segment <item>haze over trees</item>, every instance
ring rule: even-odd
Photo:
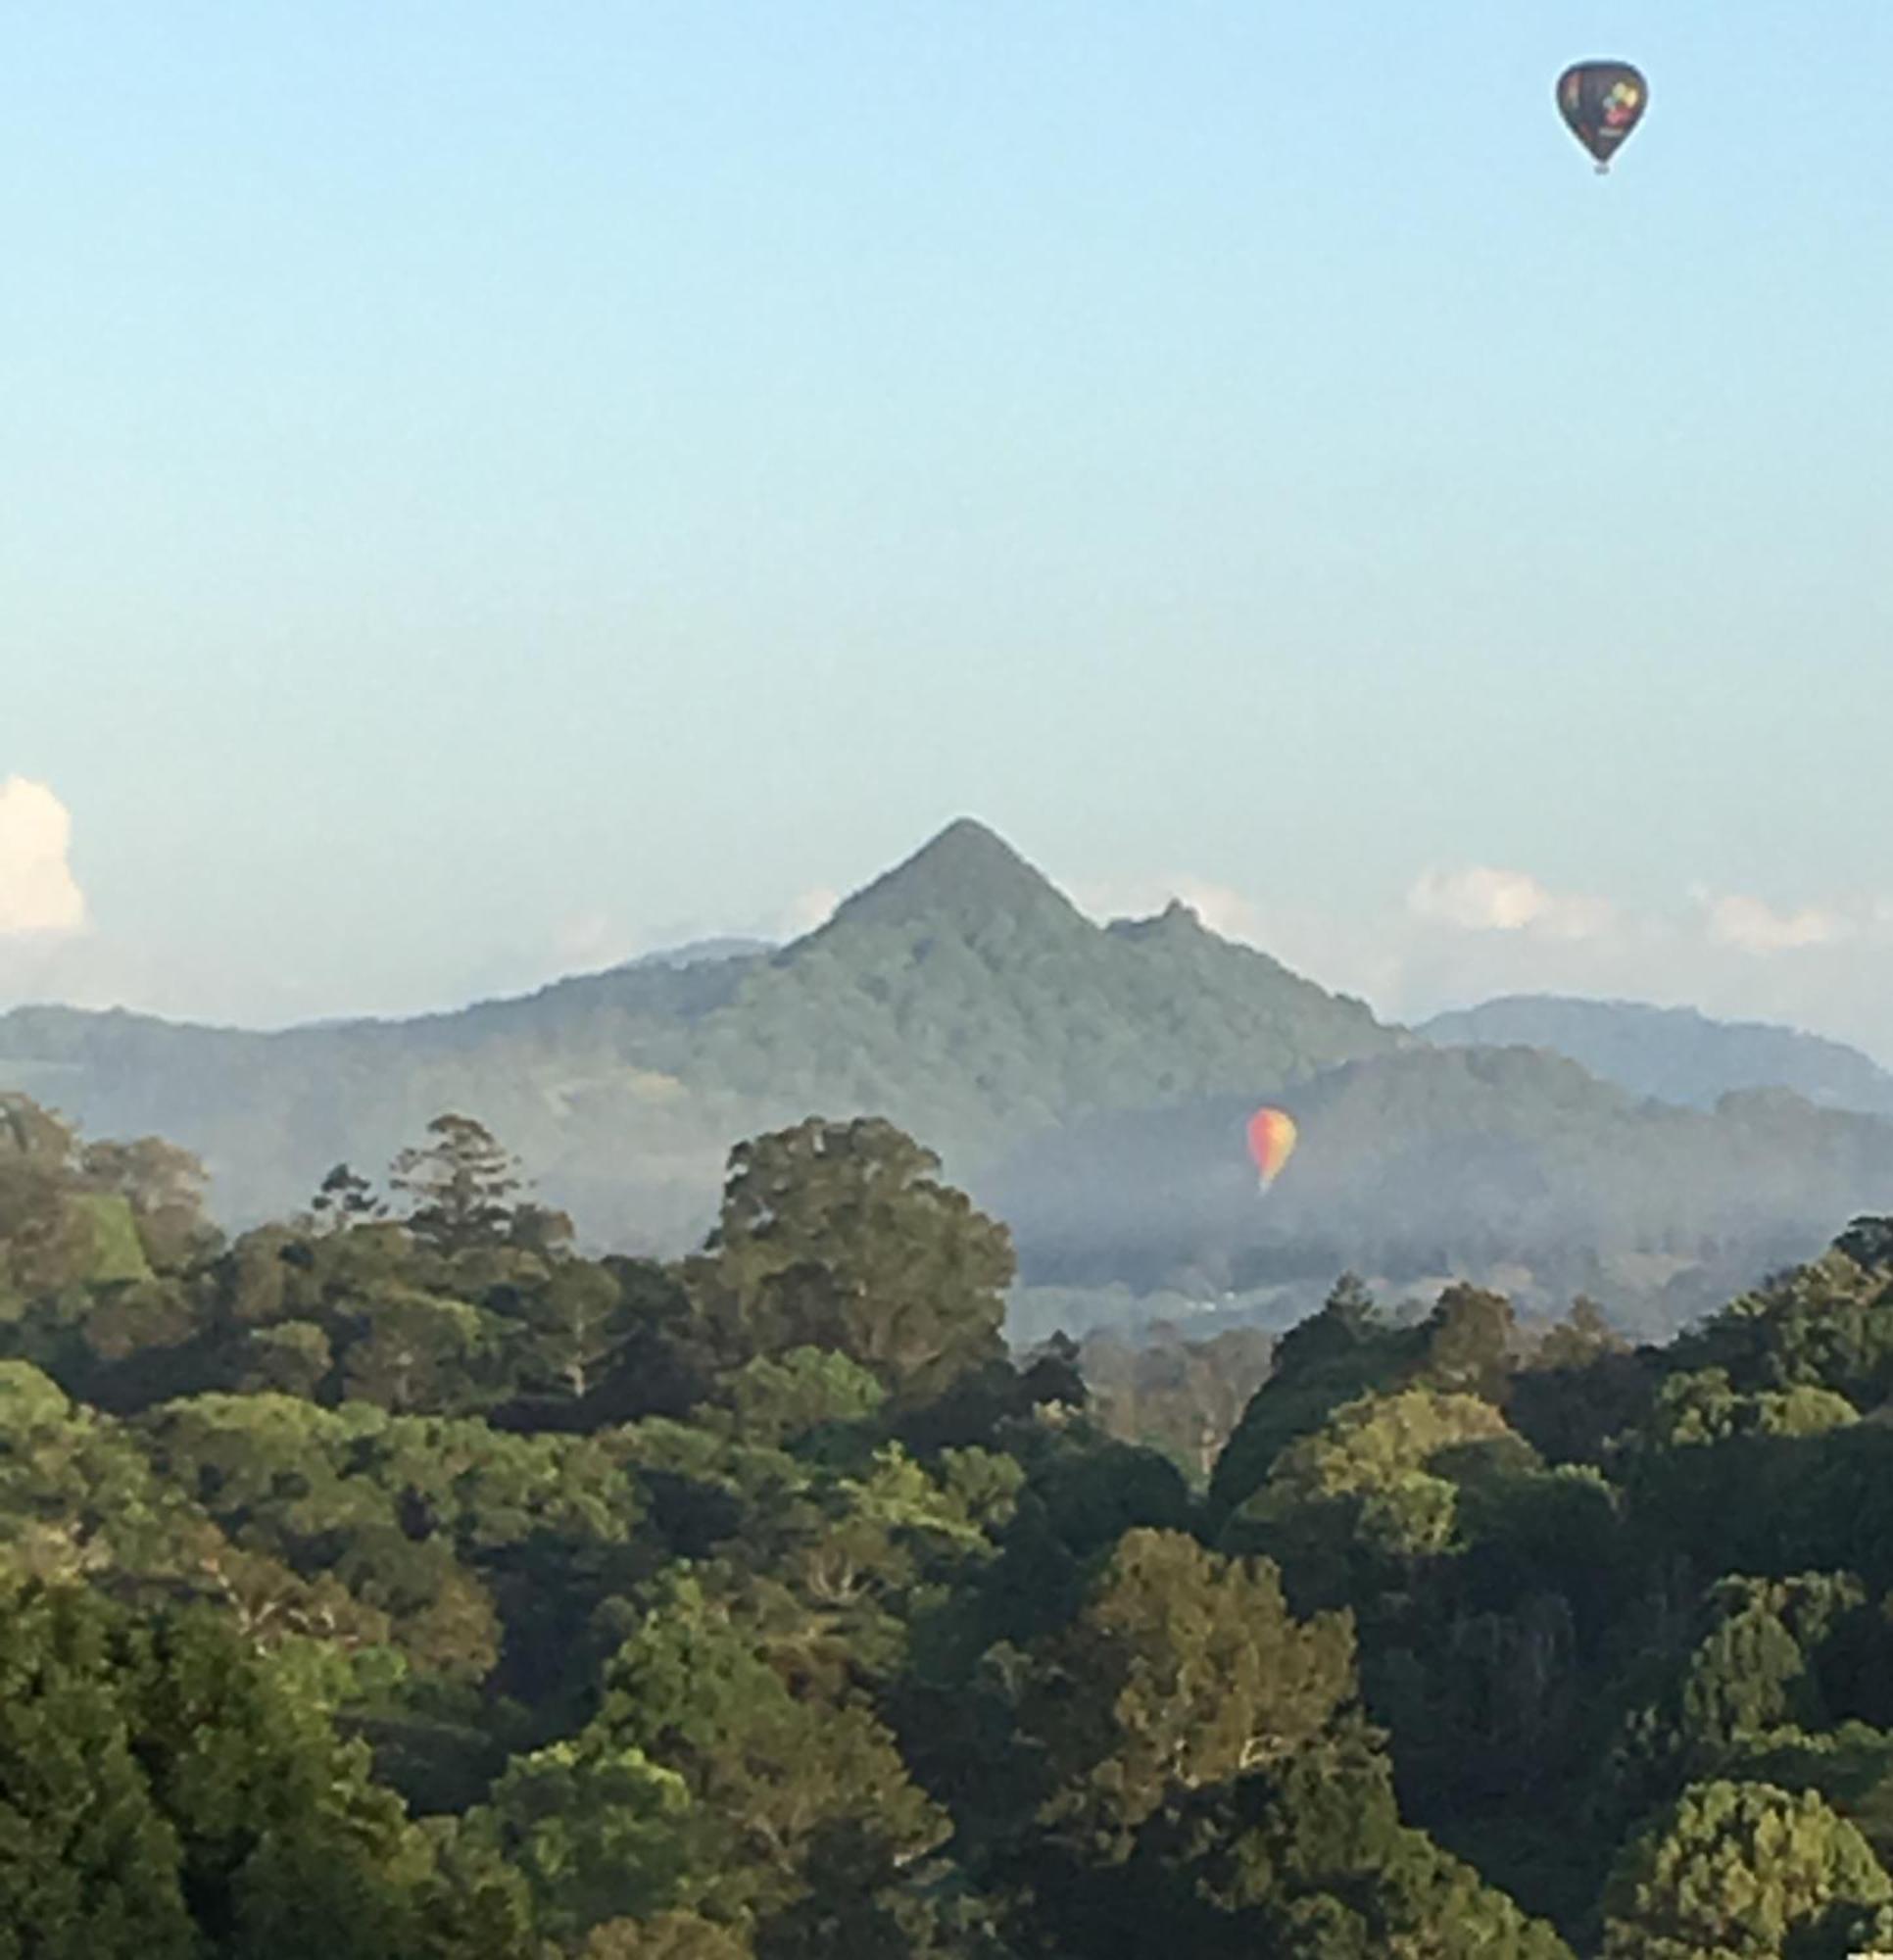
[[[1007,1350],[999,1331],[1014,1257],[1008,1234],[890,1121],[807,1119],[736,1148],[714,1229],[685,1258],[591,1257],[484,1123],[453,1111],[419,1127],[387,1181],[342,1158],[290,1216],[225,1236],[207,1218],[194,1160],[162,1142],[87,1143],[41,1105],[9,1094],[0,1125],[0,1954],[518,1959],[811,1960],[836,1953],[975,1960],[1096,1960],[1143,1954],[1526,1960],[1832,1960],[1893,1939],[1893,1219],[1859,1217],[1820,1256],[1752,1287],[1665,1346],[1633,1347],[1590,1300],[1536,1320],[1497,1290],[1457,1281],[1414,1312],[1348,1276],[1289,1334]]]
[[[1710,1112],[1640,1101],[1561,1057],[1528,1048],[1417,1050],[1336,1067],[1284,1094],[1302,1131],[1295,1157],[1263,1203],[1238,1146],[1251,1101],[1239,1096],[1087,1119],[1026,1145],[992,1175],[991,1198],[1019,1233],[1024,1277],[1035,1286],[1176,1294],[1201,1300],[1280,1290],[1299,1308],[1342,1266],[1353,1265],[1393,1290],[1424,1292],[1461,1274],[1500,1286],[1540,1311],[1589,1292],[1625,1323],[1663,1332],[1707,1309],[1754,1271],[1793,1262],[1820,1247],[1833,1212],[1869,1208],[1893,1186],[1893,1127],[1872,1117],[1818,1108],[1786,1091],[1729,1094]]]
[[[938,1148],[949,1177],[1012,1226],[1027,1295],[1014,1302],[1020,1325],[1130,1325],[1212,1308],[1279,1327],[1311,1308],[1343,1264],[1399,1293],[1474,1276],[1543,1311],[1586,1290],[1626,1322],[1659,1332],[1710,1307],[1756,1273],[1814,1255],[1838,1216],[1878,1206],[1893,1175],[1893,1086],[1861,1055],[1809,1038],[1613,1005],[1500,1004],[1412,1035],[1208,929],[1182,905],[1149,919],[1095,926],[997,837],[964,820],[841,906],[825,926],[783,949],[711,945],[450,1014],[258,1035],[45,1007],[0,1015],[0,1078],[100,1134],[166,1135],[200,1156],[221,1219],[252,1226],[303,1206],[336,1165],[386,1162],[443,1110],[475,1112],[531,1164],[538,1200],[587,1244],[675,1257],[711,1229],[729,1139],[787,1129],[814,1110],[893,1121]],[[1301,1149],[1265,1204],[1257,1201],[1240,1124],[1265,1100],[1301,1123]]]

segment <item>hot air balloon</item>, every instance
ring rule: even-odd
[[[1284,1110],[1273,1107],[1263,1107],[1250,1118],[1247,1127],[1248,1148],[1259,1174],[1261,1190],[1268,1191],[1296,1147],[1297,1128],[1292,1118]]]
[[[1575,136],[1594,158],[1599,174],[1607,173],[1616,151],[1637,126],[1647,106],[1649,91],[1645,77],[1633,67],[1617,61],[1576,64],[1558,80],[1557,97],[1560,112]]]

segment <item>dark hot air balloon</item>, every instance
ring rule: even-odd
[[[1558,82],[1557,99],[1560,112],[1575,136],[1594,158],[1599,173],[1606,173],[1618,149],[1636,127],[1647,106],[1649,91],[1645,77],[1632,66],[1617,62],[1594,62],[1576,65],[1567,71]]]
[[[1250,1118],[1247,1127],[1248,1148],[1257,1169],[1263,1190],[1268,1190],[1295,1148],[1297,1130],[1294,1121],[1286,1111],[1272,1107],[1263,1107]]]

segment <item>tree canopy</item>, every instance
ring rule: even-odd
[[[1585,1298],[1554,1322],[1463,1280],[1403,1304],[1345,1275],[1282,1338],[1004,1345],[1010,1236],[892,1121],[807,1119],[732,1152],[721,1213],[699,1252],[673,1261],[583,1251],[493,1133],[467,1116],[434,1124],[383,1188],[337,1160],[303,1212],[225,1238],[207,1219],[194,1164],[161,1143],[97,1144],[17,1096],[0,1115],[0,1957],[375,1955],[375,1960],[1112,1960],[1155,1951],[1297,1960],[1824,1960],[1893,1941],[1893,1222],[1856,1216],[1825,1253],[1756,1283],[1667,1346],[1631,1344]]]

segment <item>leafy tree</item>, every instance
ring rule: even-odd
[[[811,1348],[791,1350],[778,1359],[758,1355],[729,1378],[725,1392],[738,1435],[755,1444],[790,1446],[827,1427],[867,1422],[881,1408],[886,1395],[876,1377],[842,1353]]]
[[[1376,1960],[1390,1954],[1417,1960],[1571,1960],[1570,1950],[1548,1925],[1529,1920],[1511,1900],[1400,1818],[1388,1764],[1357,1723],[1344,1721],[1329,1736],[1265,1767],[1194,1792],[1150,1819],[1125,1862],[1097,1869],[1035,1846],[1011,1887],[1011,1917],[1025,1950],[1086,1954],[1089,1960],[1128,1960],[1165,1941],[1197,1960],[1247,1960],[1258,1953],[1292,1960]]]
[[[1140,1528],[1183,1531],[1191,1523],[1191,1503],[1185,1478],[1172,1460],[1157,1451],[1116,1442],[1082,1420],[1049,1424],[1020,1425],[1006,1433],[1003,1443],[1025,1473],[1026,1499],[1021,1507],[1051,1541],[1078,1559],[1088,1559],[1114,1546],[1126,1533]]]
[[[1462,1549],[1461,1490],[1530,1472],[1536,1456],[1489,1402],[1478,1397],[1414,1387],[1392,1396],[1366,1396],[1339,1408],[1322,1428],[1290,1444],[1280,1453],[1264,1485],[1225,1527],[1225,1542],[1233,1547],[1266,1549],[1283,1560],[1290,1578],[1309,1597],[1333,1602],[1377,1586],[1390,1573],[1407,1577],[1418,1563]]]
[[[101,1141],[85,1145],[78,1156],[78,1176],[88,1191],[124,1201],[133,1217],[143,1252],[155,1270],[177,1270],[216,1245],[217,1235],[203,1215],[208,1175],[198,1157],[157,1137],[148,1137],[129,1142]]]
[[[196,1329],[186,1283],[187,1269],[217,1244],[200,1206],[204,1174],[195,1158],[156,1139],[82,1147],[70,1127],[23,1096],[0,1096],[0,1340],[7,1351],[48,1368],[69,1385],[106,1394],[113,1380],[146,1363],[153,1374],[164,1373],[170,1351],[189,1344]]]
[[[224,1548],[222,1536],[186,1494],[154,1474],[133,1440],[114,1422],[71,1401],[47,1377],[24,1362],[0,1363],[0,1570],[43,1580],[94,1578],[151,1601],[191,1583],[193,1574]]]
[[[1864,1215],[1854,1219],[1836,1242],[1834,1249],[1865,1269],[1893,1273],[1893,1217]]]
[[[1457,1489],[1455,1527],[1464,1548],[1451,1561],[1428,1568],[1409,1593],[1366,1594],[1363,1605],[1363,1687],[1376,1718],[1389,1727],[1412,1821],[1479,1833],[1456,1841],[1483,1854],[1494,1827],[1507,1828],[1583,1788],[1594,1756],[1605,1655],[1637,1582],[1615,1491],[1596,1470],[1565,1466],[1474,1482]],[[1540,1909],[1587,1904],[1597,1874],[1567,1875],[1574,1865],[1568,1833]]]
[[[1541,1369],[1579,1370],[1604,1355],[1626,1352],[1629,1345],[1613,1327],[1602,1304],[1582,1294],[1574,1300],[1566,1317],[1546,1331],[1530,1360]]]
[[[413,1288],[390,1285],[377,1288],[359,1307],[359,1330],[343,1354],[344,1396],[399,1413],[432,1413],[499,1400],[507,1385],[498,1364],[499,1330],[489,1315],[467,1302]]]
[[[705,1254],[689,1267],[692,1290],[738,1358],[809,1347],[833,1348],[870,1369],[890,1389],[912,1396],[938,1391],[961,1373],[1000,1356],[1004,1297],[1015,1267],[1005,1229],[974,1209],[965,1195],[938,1181],[939,1159],[886,1121],[868,1118],[841,1124],[814,1120],[736,1147],[719,1221]]]
[[[7,1597],[0,1793],[0,1953],[102,1956],[229,1954],[232,1960],[312,1960],[323,1953],[362,1960],[405,1960],[425,1954],[434,1864],[393,1798],[370,1783],[364,1750],[338,1742],[319,1709],[298,1702],[283,1682],[204,1614],[144,1620],[72,1588],[24,1589]]]
[[[1800,1960],[1838,1960],[1893,1936],[1893,1885],[1857,1830],[1812,1791],[1797,1797],[1768,1785],[1711,1782],[1692,1786],[1627,1847],[1612,1876],[1605,1901],[1604,1960],[1773,1960],[1790,1953]]]
[[[1744,1395],[1733,1389],[1725,1369],[1714,1368],[1670,1376],[1662,1385],[1647,1429],[1652,1442],[1669,1448],[1719,1442],[1742,1436],[1812,1436],[1858,1422],[1858,1411],[1842,1395],[1809,1384]]]
[[[345,1161],[332,1167],[322,1180],[311,1202],[311,1211],[327,1230],[339,1231],[384,1218],[388,1207],[374,1193],[370,1180],[354,1171]]]
[[[316,1322],[292,1320],[247,1330],[233,1370],[238,1392],[264,1394],[279,1393],[314,1400],[334,1368],[334,1350],[328,1334]]]
[[[77,1140],[72,1129],[24,1096],[0,1092],[0,1319],[17,1321],[36,1296],[52,1292],[84,1278],[95,1257],[93,1219],[77,1201],[81,1194]]]
[[[566,1942],[610,1920],[642,1917],[669,1905],[680,1887],[685,1866],[682,1818],[690,1801],[681,1778],[651,1764],[637,1748],[611,1748],[595,1736],[584,1742],[565,1740],[513,1760],[484,1806],[467,1820],[466,1835],[522,1874],[533,1899],[534,1923],[542,1933]]]
[[[1795,1716],[1814,1714],[1804,1705],[1813,1684],[1807,1657],[1781,1618],[1759,1599],[1728,1615],[1713,1630],[1691,1659],[1681,1686],[1680,1729],[1685,1745],[1704,1759],[1726,1753],[1739,1740],[1760,1737],[1789,1724]]]
[[[1847,1398],[1864,1411],[1893,1396],[1893,1274],[1874,1262],[1872,1234],[1858,1227],[1822,1256],[1775,1276],[1760,1288],[1741,1296],[1679,1341],[1669,1358],[1672,1372],[1720,1371],[1738,1394],[1752,1395],[1817,1388]],[[1864,1254],[1858,1261],[1845,1250],[1850,1246]]]
[[[863,1705],[799,1697],[766,1657],[758,1637],[690,1578],[673,1581],[609,1667],[597,1728],[615,1747],[632,1747],[680,1777],[691,1797],[689,1874],[679,1902],[722,1916],[782,1911],[805,1894],[820,1864],[846,1840],[849,1882],[867,1892],[892,1884],[900,1867],[943,1840],[946,1821],[907,1775],[892,1737]]]
[[[1502,1296],[1471,1286],[1459,1285],[1445,1289],[1425,1325],[1424,1375],[1429,1383],[1448,1392],[1475,1396],[1496,1404],[1503,1402],[1515,1355],[1516,1320],[1510,1302]]]
[[[1235,1919],[1246,1941],[1229,1951],[1280,1953],[1286,1960],[1375,1960],[1389,1954],[1405,1960],[1570,1960],[1569,1949],[1549,1926],[1528,1919],[1509,1898],[1400,1820],[1387,1763],[1356,1732],[1218,1793],[1208,1811],[1215,1824],[1194,1876],[1201,1895]]]
[[[504,1636],[511,1665],[556,1673],[531,1631],[581,1621],[626,1573],[644,1508],[635,1474],[606,1443],[575,1437],[504,1435],[479,1422],[392,1416],[359,1402],[333,1412],[282,1396],[197,1396],[156,1411],[137,1428],[163,1478],[196,1494],[240,1547],[287,1564],[309,1581],[330,1578],[361,1607],[388,1616],[395,1642],[419,1667],[477,1681],[495,1667]]]
[[[448,1255],[494,1249],[506,1243],[515,1222],[515,1200],[524,1187],[518,1162],[480,1122],[462,1115],[450,1113],[435,1118],[426,1128],[430,1143],[404,1151],[396,1159],[390,1173],[390,1187],[410,1200],[407,1228],[421,1242]]]
[[[1675,1656],[1653,1656],[1645,1670],[1658,1680],[1626,1720],[1608,1765],[1620,1804],[1628,1811],[1673,1798],[1686,1782],[1732,1774],[1745,1763],[1831,1726],[1826,1680],[1845,1681],[1845,1666],[1834,1667],[1828,1656],[1861,1632],[1866,1591],[1851,1574],[1804,1573],[1782,1581],[1730,1575],[1709,1589],[1692,1629],[1693,1642]]]
[[[559,1259],[503,1281],[490,1297],[492,1308],[510,1327],[516,1347],[516,1390],[537,1402],[541,1417],[551,1401],[580,1409],[609,1391],[624,1372],[665,1374],[661,1328],[654,1324],[648,1301],[607,1266],[571,1259]],[[633,1383],[621,1387],[635,1395]]]
[[[1072,1627],[1046,1644],[1020,1713],[1054,1784],[1043,1813],[1046,1821],[1079,1832],[1087,1841],[1119,1841],[1179,1792],[1219,1784],[1288,1755],[1320,1736],[1354,1692],[1352,1627],[1344,1616],[1322,1616],[1303,1625],[1289,1613],[1275,1569],[1264,1560],[1225,1561],[1180,1534],[1137,1530],[1127,1535],[1099,1576]]]
[[[588,1388],[588,1405],[597,1420],[625,1422],[652,1415],[681,1417],[713,1393],[722,1361],[714,1330],[699,1311],[678,1270],[650,1259],[611,1255],[599,1262],[618,1289],[619,1304],[613,1326],[625,1329],[625,1339],[614,1350],[595,1388]]]
[[[1209,1494],[1218,1517],[1234,1510],[1264,1483],[1279,1453],[1297,1438],[1319,1428],[1336,1409],[1370,1392],[1391,1388],[1408,1377],[1424,1357],[1427,1337],[1417,1330],[1393,1326],[1356,1275],[1342,1274],[1319,1312],[1290,1330],[1277,1344],[1270,1375],[1255,1395],[1216,1465]]]
[[[1644,1422],[1655,1386],[1649,1356],[1637,1353],[1613,1331],[1596,1302],[1580,1297],[1564,1321],[1553,1326],[1511,1378],[1506,1403],[1508,1419],[1550,1461],[1601,1464],[1617,1439]]]
[[[580,1960],[752,1960],[752,1948],[734,1931],[691,1912],[669,1911],[645,1921],[618,1919],[595,1928],[580,1952]]]
[[[151,1953],[160,1960],[192,1960],[199,1941],[183,1893],[179,1834],[152,1790],[128,1732],[111,1622],[97,1604],[73,1592],[35,1594],[13,1588],[6,1601],[6,1641],[0,1644],[0,1953],[13,1960],[47,1954],[65,1960]]]

